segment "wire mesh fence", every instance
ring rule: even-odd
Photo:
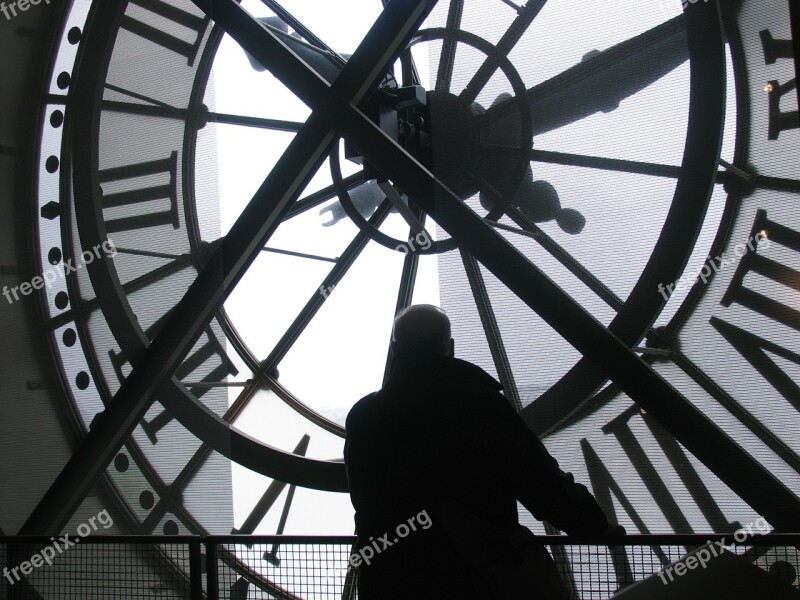
[[[189,538],[109,536],[77,539],[68,535],[59,537],[0,537],[0,561],[3,565],[3,584],[0,588],[0,599],[29,600],[48,599],[81,600],[121,598],[129,599],[178,598],[201,597],[201,538]]]
[[[218,598],[273,598],[289,600],[320,600],[332,598],[356,598],[355,590],[357,571],[350,566],[349,559],[355,541],[353,537],[330,538],[282,538],[277,537],[244,544],[239,539],[229,538],[217,545],[217,580],[219,593]],[[239,595],[246,589],[251,596]]]
[[[69,544],[61,538],[0,537],[0,563],[3,567],[3,583],[0,587],[0,600],[88,600],[135,599],[268,600],[356,600],[358,571],[349,564],[356,538],[350,536],[332,537],[278,536],[94,536]],[[611,547],[606,540],[577,540],[564,536],[539,537],[551,553],[573,600],[598,600],[612,597],[619,590],[654,575],[665,580],[673,574],[664,568],[709,542],[721,550],[741,556],[751,564],[800,591],[800,534],[768,534],[735,541],[722,535],[655,535],[627,536]]]

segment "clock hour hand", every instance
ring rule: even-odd
[[[586,218],[576,209],[562,206],[558,192],[552,184],[543,180],[534,180],[532,169],[529,165],[519,186],[510,203],[510,207],[518,210],[524,218],[536,223],[546,222],[554,220],[561,230],[572,235],[580,233],[586,224]],[[479,195],[481,204],[485,210],[490,211],[495,207],[493,195],[482,190]]]
[[[527,94],[533,120],[533,134],[537,135],[559,128],[587,117],[597,112],[610,112],[617,108],[619,103],[667,75],[689,59],[684,15],[679,15],[645,32],[601,52],[595,51],[586,54],[580,63],[529,89]],[[503,143],[504,132],[518,128],[517,104],[509,100],[494,105],[484,113],[476,116],[476,126],[485,130],[480,134],[485,143]]]
[[[288,34],[289,28],[286,22],[279,17],[263,17],[256,19],[275,33],[279,34],[282,42],[301,58],[329,83],[333,82],[341,70],[341,62],[350,58],[350,54],[337,55],[324,48],[319,48],[305,41],[296,33]],[[250,54],[245,52],[252,67],[257,71],[261,72],[267,69]]]
[[[542,134],[580,120],[598,112],[610,112],[616,109],[621,101],[635,94],[668,74],[689,59],[684,16],[680,15],[641,34],[601,52],[593,51],[586,54],[581,63],[528,90],[527,95],[533,122],[533,135]],[[508,94],[503,94],[486,110],[476,104],[472,106],[481,147],[476,150],[481,159],[476,161],[478,178],[490,183],[509,177],[515,166],[497,148],[519,143],[519,104]],[[528,167],[510,204],[531,221],[542,222],[555,219],[562,230],[572,234],[579,233],[585,225],[585,218],[576,210],[562,207],[557,191],[547,182],[534,180],[532,170]],[[494,207],[493,196],[481,186],[481,203],[487,211]]]
[[[528,163],[519,185],[509,203],[510,207],[518,210],[523,217],[533,222],[539,223],[554,220],[563,231],[570,234],[576,234],[582,231],[586,222],[585,217],[575,209],[563,207],[557,191],[548,181],[534,180],[533,172],[530,163]],[[489,190],[496,188],[496,182],[513,176],[514,166],[503,153],[493,152],[493,148],[479,147],[477,151],[479,158],[473,162],[473,172],[479,180],[480,202],[485,210],[492,211],[495,207],[497,195]],[[492,106],[496,106],[511,99],[511,94],[501,94]]]
[[[262,17],[257,20],[277,33],[281,33],[281,40],[297,55],[329,83],[333,82],[341,70],[341,62],[339,56],[344,59],[349,59],[351,55],[345,54],[335,57],[330,51],[312,45],[304,41],[297,33],[289,34],[289,25],[278,17],[272,17]],[[367,218],[374,213],[378,206],[386,197],[374,179],[360,185],[349,191],[351,200],[358,211]],[[326,227],[334,225],[347,216],[346,212],[338,200],[321,209],[319,215],[330,213],[330,218],[321,224]],[[261,72],[267,69],[250,54],[245,52],[252,67],[257,71]]]
[[[277,17],[262,17],[258,19],[261,23],[281,32],[288,34],[288,26],[284,21]],[[244,51],[253,69],[258,72],[266,71],[266,67],[264,66],[248,52]]]

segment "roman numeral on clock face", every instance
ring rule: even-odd
[[[122,19],[121,27],[166,49],[186,58],[190,66],[194,63],[209,21],[208,17],[199,16],[160,0],[130,0],[128,9]],[[152,25],[155,21],[159,26]]]
[[[787,287],[800,292],[800,272],[756,251],[750,251],[742,257],[732,280],[721,301],[722,306],[729,307],[735,303],[771,320],[776,327],[785,326],[800,332],[800,311],[777,298],[785,298]],[[800,413],[800,389],[791,376],[782,369],[769,355],[779,356],[783,359],[800,365],[800,355],[792,350],[717,317],[711,317],[710,323],[736,351],[740,354]],[[800,253],[800,232],[767,218],[767,211],[758,210],[752,228],[753,233],[766,231],[770,242]],[[748,286],[744,280],[748,274],[755,274],[769,281],[771,294],[767,295]]]
[[[800,128],[800,115],[797,110],[791,111],[781,111],[780,104],[783,99],[788,93],[796,90],[796,78],[781,84],[776,80],[769,81],[767,85],[769,96],[769,124],[768,137],[772,140],[777,139],[782,132],[791,129]],[[769,29],[760,32],[765,64],[775,64],[778,59],[792,59],[792,40],[774,39]],[[792,98],[796,99],[796,95],[792,94]]]
[[[129,231],[159,226],[170,225],[177,230],[180,226],[177,186],[177,152],[173,151],[168,158],[101,170],[98,175],[103,192],[102,203],[106,229],[109,234],[124,231]]]
[[[204,335],[185,360],[175,372],[175,377],[182,381],[189,379],[199,379],[195,385],[189,385],[189,391],[199,400],[213,388],[209,386],[200,385],[206,383],[216,383],[223,380],[229,375],[236,375],[238,370],[228,356],[223,345],[209,326]],[[170,412],[163,410],[149,421],[142,419],[142,427],[150,440],[154,445],[158,443],[157,434],[175,418]],[[122,352],[108,351],[114,369],[120,381],[124,380],[123,366],[129,362]],[[163,324],[166,315],[145,331],[148,338],[152,339]],[[195,378],[194,373],[205,374]]]

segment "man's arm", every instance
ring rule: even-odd
[[[572,474],[564,472],[539,439],[513,410],[505,399],[497,393],[490,401],[491,423],[487,423],[502,451],[499,459],[505,462],[507,472],[518,500],[538,519],[544,520],[571,535],[623,534],[625,529],[609,524],[607,518],[595,499],[585,486],[575,482]]]

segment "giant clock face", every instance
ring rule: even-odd
[[[475,213],[676,387],[680,393],[794,491],[798,489],[799,446],[790,434],[797,415],[797,260],[800,218],[796,209],[798,120],[786,1],[724,3],[531,1],[527,3],[454,1],[439,3],[401,61],[385,74],[368,113]],[[486,267],[396,180],[377,172],[365,150],[342,140],[317,172],[174,374],[179,382],[156,401],[107,471],[134,533],[229,532],[352,533],[352,509],[342,487],[341,459],[346,411],[358,398],[382,385],[392,320],[397,310],[415,301],[441,304],[452,318],[457,356],[473,361],[501,379],[508,398],[563,464],[593,488],[604,507],[632,531],[726,531],[758,514],[681,446],[681,432],[662,427],[573,346]],[[43,116],[38,197],[41,265],[81,265],[47,289],[45,319],[78,428],[85,429],[114,395],[238,217],[311,113],[297,90],[266,69],[189,0],[74,0],[66,16]],[[377,0],[339,6],[245,1],[241,4],[329,82],[333,81],[383,8]],[[287,452],[302,455],[285,483],[272,479]],[[709,264],[708,282],[659,289]],[[85,254],[103,243],[114,253]],[[746,245],[758,233],[768,243]]]

